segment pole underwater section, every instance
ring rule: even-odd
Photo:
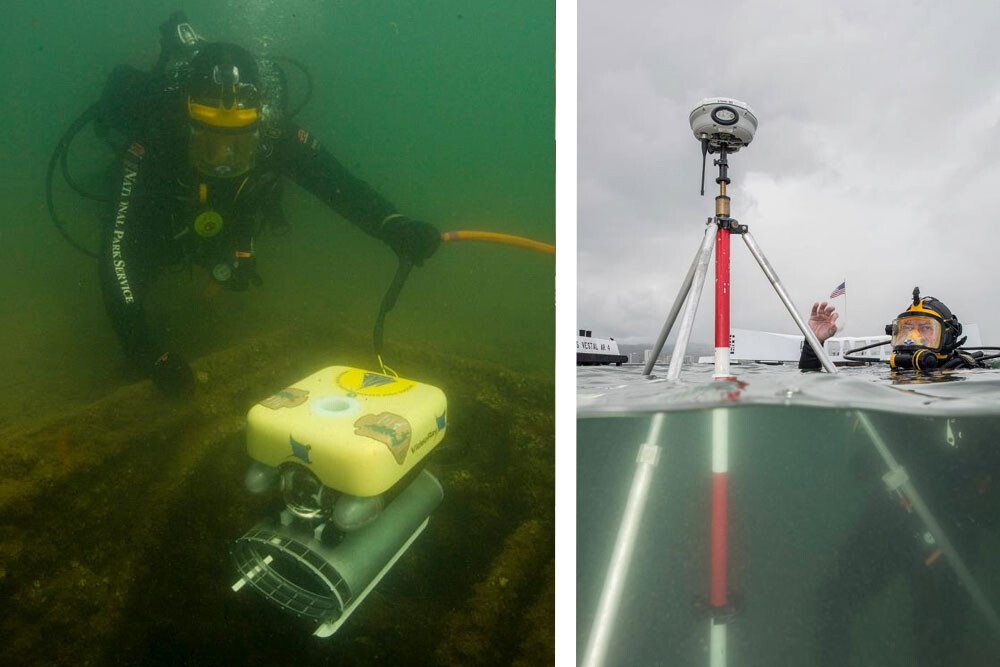
[[[710,585],[709,604],[710,640],[710,667],[722,667],[727,664],[727,623],[732,615],[733,609],[728,599],[728,486],[729,412],[727,408],[717,408],[712,414],[712,470],[710,536]]]

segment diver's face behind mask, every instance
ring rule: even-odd
[[[256,125],[237,128],[224,128],[193,122],[191,128],[189,153],[192,164],[199,172],[207,176],[218,178],[233,178],[244,174],[253,168],[259,140],[259,131]]]
[[[913,350],[921,348],[934,351],[939,351],[942,343],[942,326],[940,320],[929,316],[921,315],[907,315],[896,318],[892,324],[892,337],[891,342],[894,350]]]
[[[891,335],[892,354],[889,360],[890,366],[895,369],[929,370],[947,365],[955,353],[955,349],[964,342],[964,338],[958,339],[962,332],[962,326],[955,315],[942,303],[933,297],[920,298],[919,287],[913,289],[913,303],[890,324],[886,326],[886,333]]]

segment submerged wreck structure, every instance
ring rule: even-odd
[[[7,604],[0,620],[2,664],[333,664],[550,665],[554,654],[554,386],[491,365],[415,348],[394,349],[394,362],[409,376],[443,389],[448,399],[448,435],[426,459],[426,470],[440,481],[445,495],[421,535],[334,637],[324,640],[309,636],[316,626],[274,608],[261,597],[230,590],[239,575],[229,552],[234,542],[274,507],[274,497],[246,493],[247,413],[251,406],[321,368],[332,365],[370,366],[368,337],[335,327],[303,325],[279,329],[195,362],[200,384],[195,401],[166,402],[148,382],[122,387],[97,402],[4,431],[0,441],[0,594]]]

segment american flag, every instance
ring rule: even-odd
[[[835,290],[831,293],[829,298],[835,298],[842,295],[846,295],[846,281],[838,285]]]

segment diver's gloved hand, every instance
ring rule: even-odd
[[[161,36],[166,38],[173,37],[176,26],[182,23],[187,23],[188,19],[185,12],[181,10],[178,10],[171,13],[171,14],[165,22],[160,25]]]
[[[164,352],[153,362],[151,377],[158,390],[165,395],[172,398],[185,398],[193,395],[195,386],[195,376],[189,364],[177,353],[169,352]]]
[[[196,46],[199,42],[204,41],[194,30],[189,23],[186,14],[182,11],[175,11],[170,16],[159,28],[161,37],[160,42],[160,55],[153,68],[153,74],[162,74],[167,64],[173,57],[181,55],[184,50]]]
[[[418,266],[422,266],[423,260],[432,256],[441,244],[441,235],[435,226],[429,223],[412,219],[401,215],[393,215],[385,220],[381,229],[381,237],[394,251],[402,259],[407,259]]]
[[[250,284],[259,288],[262,284],[262,280],[256,269],[256,261],[254,257],[239,259],[234,262],[231,279],[225,284],[231,289],[235,291],[245,291]]]

